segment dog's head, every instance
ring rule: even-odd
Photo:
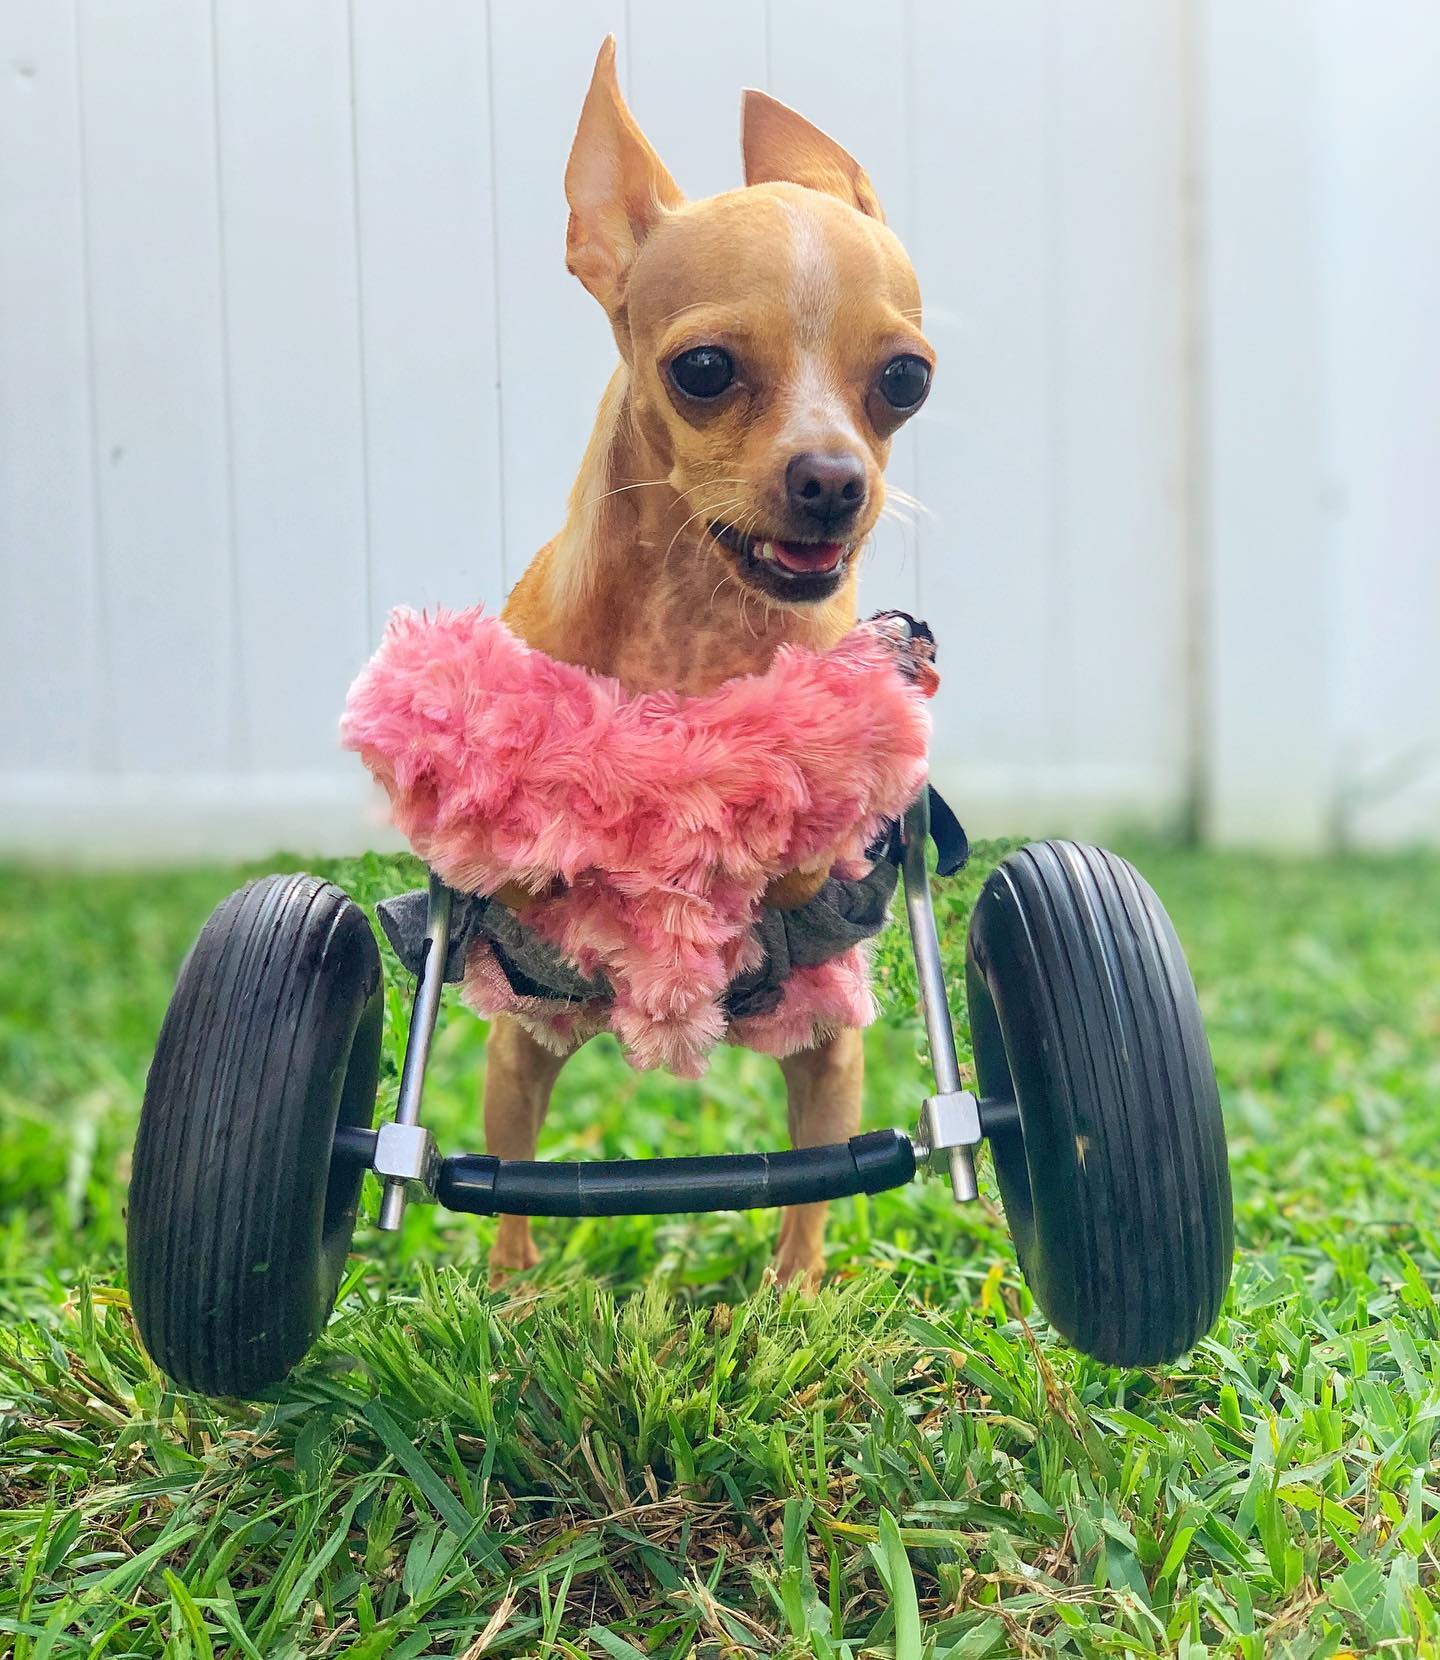
[[[934,354],[920,331],[919,284],[901,243],[888,229],[867,174],[841,146],[790,109],[758,91],[744,93],[742,135],[746,188],[688,204],[624,104],[616,81],[613,39],[601,51],[567,167],[568,267],[605,308],[630,374],[633,414],[682,506],[716,558],[775,603],[808,604],[834,595],[883,507],[883,472],[894,431],[925,401]]]

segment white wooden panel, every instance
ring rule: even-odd
[[[378,791],[356,763],[343,774],[195,769],[158,775],[139,770],[118,773],[0,773],[0,845],[6,854],[97,863],[213,862],[224,859],[266,857],[280,848],[305,854],[353,855],[371,849],[394,851],[405,845],[387,821]]]
[[[1211,832],[1226,841],[1319,844],[1328,834],[1333,782],[1331,607],[1332,547],[1321,503],[1323,369],[1316,288],[1316,202],[1315,13],[1308,0],[1280,0],[1258,8],[1243,0],[1214,0],[1206,8],[1202,51],[1208,229],[1205,309],[1210,349],[1208,449],[1211,538],[1209,576],[1208,821]]]
[[[1374,12],[1332,2],[1325,6],[1321,85],[1327,131],[1326,210],[1321,228],[1323,320],[1330,380],[1327,401],[1338,589],[1336,708],[1339,744],[1339,830],[1351,840],[1440,839],[1440,305],[1440,9],[1424,3],[1390,3]]]
[[[491,91],[485,8],[469,0],[428,0],[418,7],[393,0],[358,0],[353,9],[356,141],[368,477],[371,634],[394,605],[499,605],[504,598],[494,220],[491,180]]]
[[[524,5],[498,0],[490,6],[491,107],[495,190],[495,232],[500,259],[497,305],[504,424],[502,442],[505,578],[512,586],[533,556],[562,526],[566,502],[601,396],[617,359],[610,327],[601,308],[565,269],[564,169],[596,53],[607,32],[624,33],[624,8],[620,0],[528,0]],[[626,45],[620,40],[623,86]]]
[[[915,148],[917,211],[907,239],[926,293],[926,329],[940,356],[935,387],[915,426],[920,495],[935,516],[925,521],[919,608],[939,634],[942,687],[936,706],[936,769],[943,783],[962,767],[1003,767],[1048,759],[1054,696],[1052,381],[1051,93],[1046,9],[1036,0],[1001,6],[982,0],[919,0],[913,9],[916,74],[911,119],[925,140]]]
[[[877,192],[888,223],[908,245],[924,209],[913,189],[918,151],[931,141],[906,113],[916,65],[912,62],[911,8],[892,8],[880,16],[871,0],[772,0],[769,9],[769,91],[836,138],[863,165]],[[897,434],[886,478],[897,495],[873,536],[862,569],[862,611],[895,605],[913,612],[920,610],[920,549],[924,545],[925,519],[899,497],[919,495],[920,475],[914,423]]]
[[[1192,686],[1214,832],[1234,841],[1440,837],[1440,192],[1440,14],[1425,0],[1391,0],[1375,15],[1335,0],[1098,0],[1085,8],[988,0],[912,0],[903,8],[806,0],[538,0],[350,0],[284,8],[275,0],[8,0],[0,15],[0,708],[0,825],[11,846],[200,852],[372,840],[360,775],[332,739],[343,686],[392,602],[495,600],[556,528],[615,350],[602,312],[564,270],[563,166],[598,42],[613,28],[635,114],[692,196],[737,184],[739,87],[762,83],[838,136],[866,164],[918,266],[941,369],[931,404],[898,445],[891,479],[929,503],[918,562],[887,527],[868,563],[866,602],[914,604],[938,626],[946,681],[937,712],[937,773],[976,830],[1104,830],[1117,818],[1172,818],[1187,770],[1181,676],[1191,657],[1181,518],[1185,462],[1199,469],[1206,648]],[[1195,295],[1202,421],[1182,453],[1183,312]],[[1197,271],[1182,264],[1182,195],[1198,158],[1205,253]],[[1184,153],[1187,91],[1196,91],[1198,152]],[[1182,58],[1182,19],[1200,48]]]
[[[1187,280],[1182,264],[1182,131],[1180,7],[1177,0],[1093,0],[1083,8],[1055,7],[1053,258],[1056,356],[1052,368],[1054,514],[1059,556],[1056,566],[1052,738],[1055,759],[1111,768],[1154,769],[1153,796],[1169,793],[1178,808],[1187,778],[1184,391],[1184,310]]]
[[[210,12],[181,0],[132,0],[122,7],[99,0],[81,0],[79,46],[90,289],[106,682],[100,716],[102,760],[115,769],[187,771],[232,755],[230,679],[233,656]]]
[[[342,0],[296,7],[281,0],[248,0],[217,7],[217,57],[226,326],[228,349],[243,765],[267,770],[349,768],[334,733],[345,690],[369,643],[347,14]]]
[[[58,0],[11,0],[0,24],[0,460],[0,762],[4,768],[83,769],[93,765],[97,646],[92,452],[88,390],[82,195],[73,7]]]
[[[625,35],[628,63],[628,95],[645,131],[686,196],[693,200],[737,188],[743,183],[739,139],[740,94],[744,87],[764,87],[766,76],[766,0],[694,0],[679,6],[672,0],[629,0]]]

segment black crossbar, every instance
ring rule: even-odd
[[[485,1155],[458,1155],[444,1159],[436,1190],[437,1201],[453,1210],[483,1215],[576,1216],[656,1215],[781,1206],[883,1191],[909,1183],[915,1172],[914,1148],[908,1137],[892,1129],[853,1137],[846,1143],[774,1153],[567,1163],[503,1160]]]

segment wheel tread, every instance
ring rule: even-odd
[[[253,882],[218,906],[187,957],[158,1041],[136,1145],[130,1200],[129,1249],[132,1306],[146,1346],[164,1371],[179,1383],[215,1394],[250,1394],[279,1380],[309,1344],[332,1302],[354,1218],[346,1190],[332,1189],[328,1150],[347,1080],[355,1080],[354,1115],[369,1123],[371,1102],[359,1098],[373,1080],[380,1039],[378,950],[365,916],[339,889],[314,877],[294,875]],[[264,1288],[252,1283],[257,1262],[276,1265]],[[339,1203],[331,1234],[327,1203],[332,1192]]]
[[[972,919],[969,957],[972,995],[984,1000],[986,1032],[1000,1031],[1003,1058],[990,1038],[976,1050],[982,1089],[1013,1086],[1020,1099],[1024,1144],[994,1147],[1003,1195],[1016,1216],[1016,1249],[1041,1306],[1076,1347],[1118,1364],[1141,1365],[1170,1359],[1192,1347],[1217,1316],[1230,1271],[1231,1218],[1223,1123],[1194,987],[1170,921],[1149,887],[1128,862],[1097,847],[1054,841],[1028,845],[1005,860],[989,878]],[[1083,1152],[1075,1137],[1092,1136]]]

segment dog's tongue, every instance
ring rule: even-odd
[[[840,562],[844,552],[844,544],[840,542],[802,542],[777,540],[773,544],[779,564],[796,573],[826,573],[834,570]]]

